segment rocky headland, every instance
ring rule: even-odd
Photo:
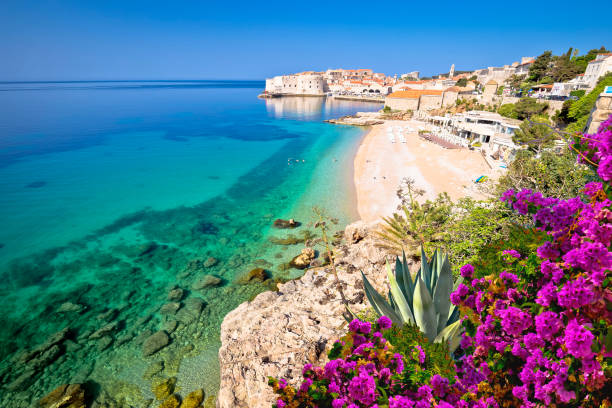
[[[282,377],[295,384],[301,377],[301,367],[306,363],[320,365],[326,362],[327,354],[334,341],[345,332],[347,323],[343,317],[344,308],[331,267],[309,268],[301,278],[278,285],[279,290],[261,293],[251,301],[243,303],[225,317],[221,326],[221,347],[219,352],[221,383],[217,401],[217,408],[250,407],[270,407],[274,400],[274,394],[267,384],[268,376]],[[384,261],[392,257],[376,245],[376,241],[371,232],[373,227],[360,222],[345,227],[345,244],[336,247],[336,260],[338,279],[352,311],[356,313],[364,311],[368,305],[363,289],[361,270],[380,291],[384,291],[385,280]]]

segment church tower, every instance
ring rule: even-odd
[[[453,64],[452,63],[449,74],[449,79],[452,79],[454,76],[455,69],[455,65]]]

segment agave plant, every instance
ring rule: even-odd
[[[384,315],[390,318],[396,324],[416,324],[431,342],[448,342],[450,351],[453,352],[459,344],[461,337],[462,329],[459,317],[459,311],[450,301],[450,295],[455,287],[461,282],[462,277],[454,284],[450,265],[447,255],[443,255],[441,251],[436,250],[432,257],[428,260],[421,246],[421,268],[413,280],[408,267],[405,253],[402,254],[402,261],[397,256],[394,275],[388,262],[386,266],[390,289],[388,296],[389,302],[375,290],[366,277],[362,274],[366,296],[378,315]]]

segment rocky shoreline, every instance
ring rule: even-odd
[[[330,267],[309,268],[301,278],[278,285],[279,290],[261,293],[251,301],[245,302],[225,316],[221,328],[221,347],[219,353],[221,384],[217,400],[217,408],[246,407],[253,408],[264,407],[269,408],[274,400],[274,395],[267,383],[268,376],[282,377],[295,384],[301,377],[301,367],[306,363],[321,365],[326,361],[328,352],[334,341],[345,332],[347,324],[342,315],[344,308]],[[390,255],[377,246],[374,236],[370,233],[373,227],[360,221],[347,226],[344,233],[346,243],[336,248],[338,277],[353,312],[358,313],[366,309],[368,305],[363,290],[361,270],[377,289],[383,291],[385,286],[384,264],[386,259],[392,260]]]
[[[377,112],[358,112],[354,115],[349,115],[341,117],[337,119],[333,119],[325,120],[326,123],[339,124],[349,125],[356,126],[371,126],[384,123],[384,120],[380,120],[380,114]]]

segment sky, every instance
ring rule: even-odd
[[[458,71],[509,64],[523,56],[536,56],[546,50],[559,54],[574,46],[582,52],[602,46],[612,47],[612,26],[601,13],[610,10],[608,1],[479,1],[445,1],[403,2],[310,0],[306,2],[278,1],[237,1],[73,0],[0,0],[0,81],[25,80],[208,79],[257,79],[306,70],[324,70],[328,68],[368,68],[391,75],[418,70],[422,76],[446,72],[454,62]]]

